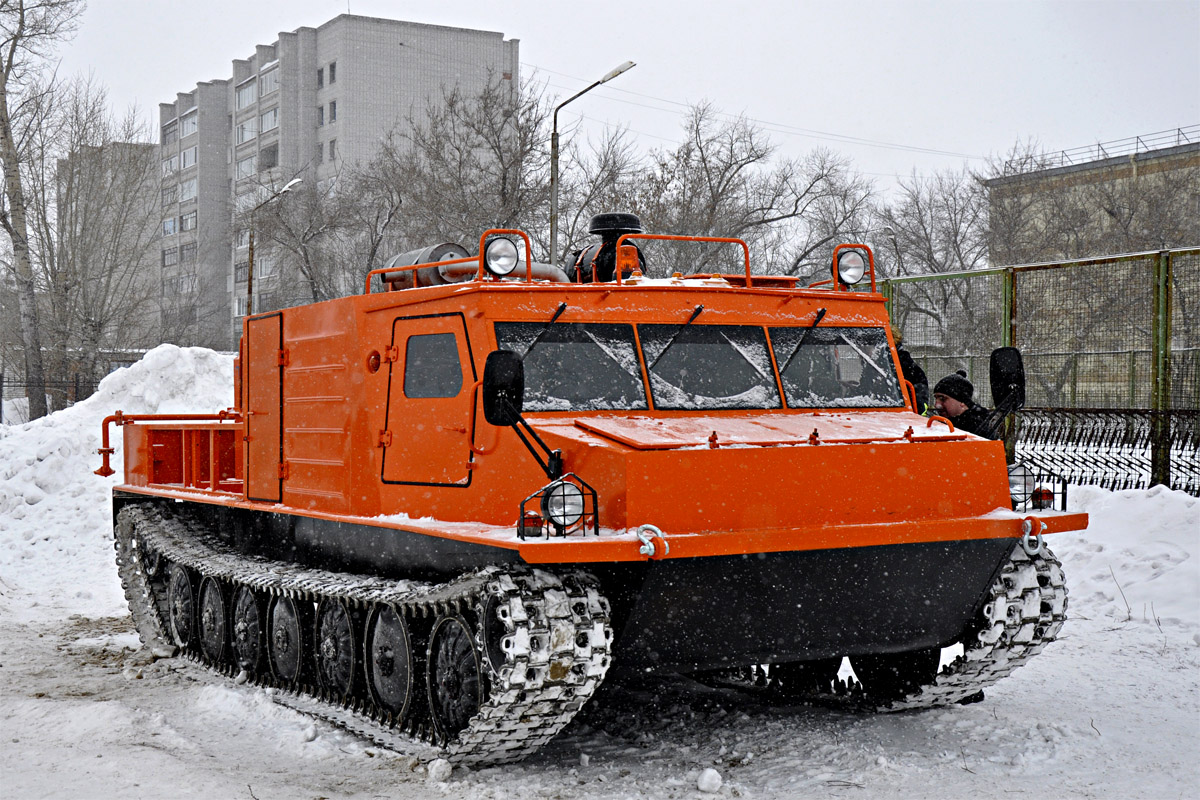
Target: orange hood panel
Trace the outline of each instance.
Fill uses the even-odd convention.
[[[765,414],[756,411],[754,418],[704,416],[656,417],[640,416],[618,417],[591,417],[574,421],[576,427],[637,450],[660,450],[738,446],[763,447],[804,444],[838,444],[899,441],[953,441],[969,438],[969,434],[952,430],[944,423],[928,420],[908,412],[856,413],[852,421],[848,415],[828,412],[815,412],[811,414]]]

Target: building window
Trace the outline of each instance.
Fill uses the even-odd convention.
[[[256,80],[252,78],[247,82],[237,88],[236,93],[236,108],[240,110],[253,104],[257,99],[257,85]]]
[[[195,165],[197,162],[197,146],[192,147],[182,151],[180,156],[181,160],[181,168],[185,169]]]
[[[162,136],[161,141],[163,145],[173,144],[178,139],[178,129],[177,122],[173,120],[162,127]]]
[[[316,163],[320,164],[324,162],[324,142],[318,142],[316,146]]]
[[[183,232],[195,230],[197,226],[197,211],[192,211],[182,215],[180,218],[180,231]]]
[[[244,248],[248,246],[249,240],[249,229],[240,229],[235,234],[235,248]]]
[[[260,74],[259,79],[260,97],[264,97],[278,90],[279,86],[279,69],[276,68]]]
[[[181,245],[179,258],[181,264],[190,264],[195,263],[197,252],[197,243],[193,242]],[[191,216],[195,217],[194,211]]]
[[[192,178],[182,182],[179,186],[179,201],[183,202],[195,199],[197,195],[198,185],[198,178]]]
[[[261,114],[260,119],[260,125],[259,129],[261,133],[265,133],[278,127],[279,121],[279,108],[273,108]]]
[[[337,101],[330,101],[329,106],[329,120],[331,123],[337,120]]]
[[[329,152],[328,156],[330,161],[336,160],[337,156],[337,139],[331,139],[329,143]]]
[[[236,179],[242,179],[250,177],[256,172],[256,155],[251,155],[238,161],[236,167],[236,171],[235,175]]]
[[[162,174],[165,176],[175,173],[178,169],[178,156],[172,156],[169,158],[162,161]]]
[[[173,266],[178,263],[178,252],[177,248],[173,247],[171,248],[167,248],[162,251],[162,267],[168,267]]]
[[[167,236],[175,234],[177,229],[177,225],[176,218],[173,216],[162,220],[162,235]]]
[[[180,137],[182,138],[196,133],[198,129],[198,113],[194,111],[180,118]]]
[[[317,73],[317,89],[323,88],[324,84],[324,68],[318,68]]]
[[[274,144],[262,149],[259,153],[259,169],[264,170],[278,166],[279,158],[279,144]]]
[[[245,283],[247,280],[249,265],[248,261],[243,261],[235,264],[235,282]]]
[[[324,106],[318,106],[317,111],[317,126],[323,126],[325,122],[325,111]]]
[[[175,204],[178,200],[178,187],[174,185],[164,187],[161,191],[162,199],[162,203],[163,207]]]
[[[332,84],[336,82],[336,62],[331,62],[329,65],[329,83]]]
[[[236,298],[236,307],[235,314],[239,317],[245,316],[247,308],[247,298],[244,296],[240,296]]]
[[[257,134],[256,119],[250,119],[238,124],[236,130],[236,143],[240,145],[253,139]]]

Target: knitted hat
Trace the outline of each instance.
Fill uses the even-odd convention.
[[[938,381],[933,390],[933,394],[942,394],[968,405],[972,402],[973,386],[966,376],[966,371],[959,370]]]

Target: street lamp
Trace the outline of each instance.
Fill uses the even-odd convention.
[[[634,62],[626,61],[590,85],[561,103],[554,108],[552,120],[551,155],[551,179],[550,244],[550,261],[551,265],[557,265],[558,192],[558,143],[557,118],[559,110],[566,105],[592,89],[615,78],[635,66]]]
[[[248,249],[247,294],[246,312],[244,316],[249,317],[253,312],[253,278],[254,256],[254,215],[260,208],[286,193],[300,183],[302,179],[297,177],[291,180],[284,186],[260,202],[249,211]]]
[[[893,227],[889,225],[881,229],[890,239],[897,257],[899,270],[901,275],[905,274],[901,252],[897,240],[896,233]]]

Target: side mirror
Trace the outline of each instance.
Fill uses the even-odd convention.
[[[1018,410],[1024,406],[1026,398],[1026,382],[1022,359],[1019,349],[1012,347],[1002,347],[993,351],[990,360],[990,380],[993,402],[997,410],[1002,410],[1006,413]]]
[[[497,426],[513,426],[520,420],[523,407],[524,383],[524,370],[522,358],[511,350],[496,350],[489,354],[485,363],[482,390],[484,416],[488,423]]]

